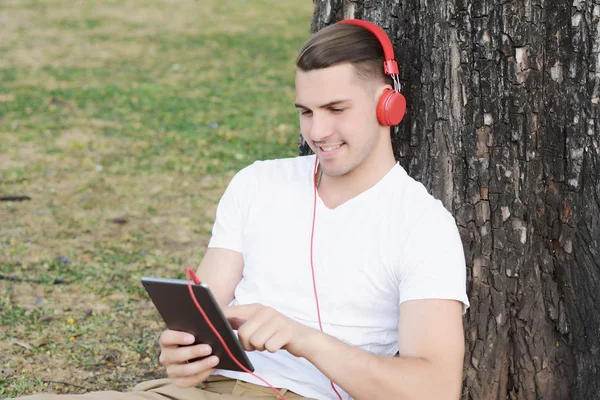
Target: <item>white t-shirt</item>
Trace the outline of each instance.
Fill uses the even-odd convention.
[[[374,354],[392,356],[398,352],[398,320],[400,303],[413,299],[440,298],[462,301],[464,311],[469,305],[466,293],[466,270],[462,244],[452,215],[397,163],[376,185],[334,209],[330,209],[317,197],[313,259],[323,330],[342,341]],[[233,304],[259,303],[272,307],[288,317],[319,330],[310,263],[310,241],[313,207],[313,174],[315,155],[283,159],[258,161],[243,169],[234,176],[219,203],[209,247],[227,248],[242,253],[244,261],[243,278],[236,288]],[[306,397],[320,399],[337,399],[328,378],[304,358],[298,358],[281,349],[278,353],[260,352],[247,352],[257,374],[275,387],[284,387]],[[262,385],[261,381],[246,373],[218,370],[218,374]],[[343,398],[348,399],[349,395],[336,386]]]

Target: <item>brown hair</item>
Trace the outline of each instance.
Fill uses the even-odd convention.
[[[377,37],[365,28],[349,24],[334,24],[324,28],[313,34],[300,51],[296,60],[296,66],[303,71],[308,71],[326,68],[339,64],[348,63],[353,65],[359,79],[363,82],[367,83],[375,80],[393,85],[392,79],[383,73],[384,51]]]

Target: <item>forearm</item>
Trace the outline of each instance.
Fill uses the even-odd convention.
[[[303,356],[334,382],[341,387],[354,398],[358,400],[391,399],[406,400],[413,399],[426,400],[430,399],[441,400],[451,400],[458,399],[460,392],[460,382],[451,382],[446,378],[448,371],[440,371],[438,367],[426,359],[418,358],[376,356],[355,347],[346,344],[328,335],[315,331],[311,338],[307,340]]]

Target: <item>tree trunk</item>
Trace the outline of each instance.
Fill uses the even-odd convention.
[[[600,399],[600,139],[598,119],[600,82],[600,1],[528,0],[449,0],[442,2],[430,0],[316,0],[311,32],[346,18],[360,18],[382,25],[396,46],[403,91],[408,101],[407,114],[394,137],[395,155],[410,175],[424,184],[454,214],[463,239],[468,269],[468,293],[472,305],[465,319],[466,348],[463,399]],[[310,150],[300,141],[301,155]]]

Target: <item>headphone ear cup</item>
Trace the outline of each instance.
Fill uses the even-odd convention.
[[[399,124],[406,112],[406,99],[402,94],[392,89],[387,88],[380,98],[377,107],[377,116],[379,123],[385,126],[393,126]]]

